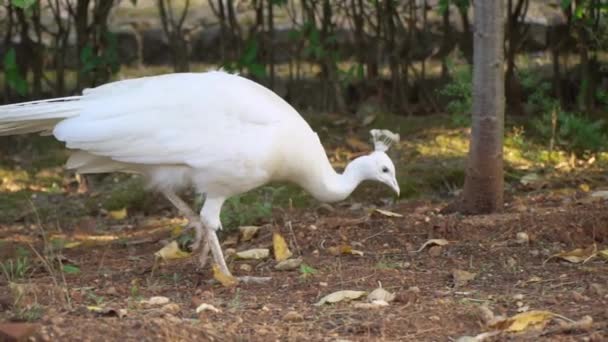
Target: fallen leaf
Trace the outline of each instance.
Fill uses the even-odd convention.
[[[604,249],[604,250],[599,251],[597,254],[603,258],[606,259],[608,259],[608,249]]]
[[[182,226],[176,225],[171,231],[171,237],[174,238],[175,238],[181,235],[183,231],[183,230]]]
[[[401,214],[386,210],[380,209],[375,209],[374,211],[382,215],[389,217],[395,217],[399,218],[404,216]]]
[[[370,145],[365,142],[364,142],[356,137],[353,136],[346,139],[346,144],[353,150],[357,152],[368,151],[372,149]]]
[[[476,273],[472,273],[467,271],[457,269],[453,269],[451,273],[454,281],[454,286],[457,287],[465,286],[465,285],[476,277]]]
[[[367,293],[364,291],[343,290],[341,291],[334,292],[321,298],[318,302],[313,305],[320,306],[327,303],[335,303],[346,300],[358,299]]]
[[[362,121],[362,125],[365,126],[369,125],[370,124],[376,119],[376,115],[371,114],[366,116],[365,116]]]
[[[520,332],[529,328],[542,329],[547,324],[549,320],[555,316],[552,312],[539,310],[533,310],[517,314],[504,320],[496,322],[489,327],[491,328],[501,330],[508,332]]]
[[[554,255],[550,256],[545,262],[553,258],[558,258],[573,263],[582,263],[587,261],[591,259],[597,255],[597,247],[595,244],[586,248],[579,248],[566,252],[559,253]]]
[[[275,232],[273,235],[273,248],[274,252],[275,260],[279,262],[289,259],[293,254],[289,249],[287,244],[284,238],[280,234]]]
[[[284,271],[297,269],[302,263],[302,258],[296,258],[294,259],[290,259],[279,262],[275,267],[276,270]]]
[[[520,180],[520,182],[521,184],[526,186],[535,183],[539,182],[541,179],[539,175],[535,173],[531,173],[524,175]]]
[[[356,303],[353,305],[355,308],[362,309],[375,309],[383,307],[389,306],[389,303],[383,300],[375,300],[369,303]]]
[[[238,251],[235,255],[239,258],[244,259],[255,259],[255,260],[267,258],[270,254],[269,249],[265,248],[255,248],[247,250],[239,252]]]
[[[238,279],[232,276],[233,275],[228,275],[222,272],[217,264],[214,264],[212,268],[213,273],[213,277],[225,287],[232,287],[238,284]]]
[[[220,313],[221,311],[222,310],[218,309],[212,305],[211,304],[203,303],[196,308],[196,313],[198,314],[205,311],[211,311],[215,313]]]
[[[353,249],[350,245],[340,245],[338,246],[334,246],[327,249],[329,253],[335,256],[342,254],[349,255],[357,255],[362,256],[365,254],[362,251]]]
[[[68,249],[74,248],[79,246],[82,245],[82,242],[78,241],[71,241],[73,242],[69,242],[64,245],[63,248]]]
[[[122,220],[126,218],[127,216],[127,208],[122,208],[122,209],[110,211],[108,211],[108,214],[112,219],[117,220]]]
[[[170,299],[166,297],[162,296],[154,296],[146,300],[144,300],[140,301],[144,304],[151,305],[164,305],[169,303],[170,301]]]
[[[591,197],[593,197],[603,199],[608,199],[608,190],[600,190],[598,191],[593,191],[595,192],[591,193]]]
[[[71,274],[76,274],[80,273],[80,271],[79,267],[72,265],[63,265],[62,270],[64,273]]]
[[[378,301],[382,301],[388,304],[390,302],[394,300],[397,294],[389,292],[381,287],[374,289],[369,295],[368,293],[367,299],[371,302]]]
[[[120,318],[124,318],[127,314],[127,310],[125,309],[117,309],[109,307],[87,306],[87,310],[101,316],[114,316]]]
[[[240,226],[239,229],[241,236],[241,241],[249,241],[256,235],[260,228],[261,227],[255,226]]]
[[[415,251],[416,253],[420,252],[426,248],[427,247],[433,245],[444,246],[450,243],[445,239],[431,239],[427,241],[419,248],[419,249]]]
[[[158,258],[165,260],[170,260],[190,257],[190,253],[181,250],[178,245],[177,241],[173,241],[166,245],[154,254]]]

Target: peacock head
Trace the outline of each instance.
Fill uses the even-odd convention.
[[[387,185],[399,196],[400,192],[400,188],[396,178],[396,174],[395,167],[392,161],[388,155],[383,151],[373,151],[368,157],[368,161],[371,167],[371,171],[369,175],[368,174],[368,179],[378,181]]]
[[[374,151],[369,155],[358,158],[358,167],[362,172],[362,178],[366,180],[378,181],[385,184],[395,191],[398,196],[401,192],[397,181],[395,167],[392,161],[386,152],[390,147],[393,144],[399,141],[399,135],[386,130],[380,130],[374,129],[370,131],[374,145]]]

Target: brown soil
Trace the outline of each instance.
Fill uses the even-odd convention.
[[[486,331],[479,308],[484,303],[496,314],[511,316],[526,306],[531,310],[547,310],[574,320],[590,315],[595,323],[590,327],[566,332],[556,329],[559,320],[554,320],[542,330],[515,335],[500,335],[496,340],[598,341],[607,339],[608,265],[600,256],[579,264],[547,258],[556,253],[595,244],[601,250],[608,246],[608,210],[603,202],[577,204],[547,194],[517,198],[503,214],[474,217],[437,214],[444,203],[402,202],[386,209],[403,214],[402,218],[388,217],[361,209],[338,206],[332,210],[296,210],[275,215],[275,223],[264,227],[253,241],[225,246],[239,250],[272,245],[272,231],[279,231],[289,243],[292,251],[318,272],[305,277],[299,270],[279,272],[274,270],[275,261],[229,261],[236,275],[272,276],[271,282],[263,285],[243,284],[227,289],[213,280],[210,270],[197,271],[193,260],[183,259],[169,263],[155,263],[153,254],[169,239],[171,225],[133,224],[109,224],[105,231],[87,231],[87,225],[64,232],[68,241],[88,235],[115,235],[121,237],[111,242],[99,241],[61,250],[62,262],[77,265],[81,272],[77,274],[50,273],[41,262],[35,262],[32,273],[11,290],[4,278],[0,282],[0,321],[23,318],[36,307],[39,313],[29,318],[40,325],[35,336],[37,340],[70,341],[188,341],[192,340],[283,341],[445,341]],[[322,296],[338,290],[373,290],[379,283],[398,297],[387,307],[376,309],[356,309],[353,302],[313,306]],[[39,227],[0,226],[0,238],[14,243],[3,246],[0,257],[5,260],[14,254],[19,243],[29,249],[27,241],[41,254],[45,248]],[[454,268],[476,273],[475,279],[456,288],[451,275]],[[140,302],[153,296],[166,296],[177,306],[149,306]],[[364,255],[333,255],[328,251],[339,244],[363,251]],[[448,239],[449,245],[417,251],[428,239]],[[92,305],[113,310],[126,309],[126,316],[118,318],[115,310],[102,315],[86,308]],[[196,314],[195,309],[202,303],[212,304],[222,312]],[[517,243],[517,232],[527,232],[530,243]],[[248,273],[240,268],[246,263],[253,267]],[[18,290],[23,294],[20,301],[14,302]],[[225,235],[223,241],[235,240]],[[67,293],[61,290],[67,284]],[[284,317],[290,311],[298,312]]]

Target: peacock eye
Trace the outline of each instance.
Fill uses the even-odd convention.
[[[382,172],[384,173],[388,173],[389,171],[388,167],[384,166],[383,168],[382,166]]]

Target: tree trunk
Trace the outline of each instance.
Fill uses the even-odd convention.
[[[471,137],[463,195],[462,212],[474,214],[489,213],[503,210],[503,141],[505,98],[503,65],[504,61],[504,51],[503,47],[504,37],[504,5],[503,1],[475,1],[474,16],[475,21],[473,85],[474,89],[473,100],[473,119]]]

